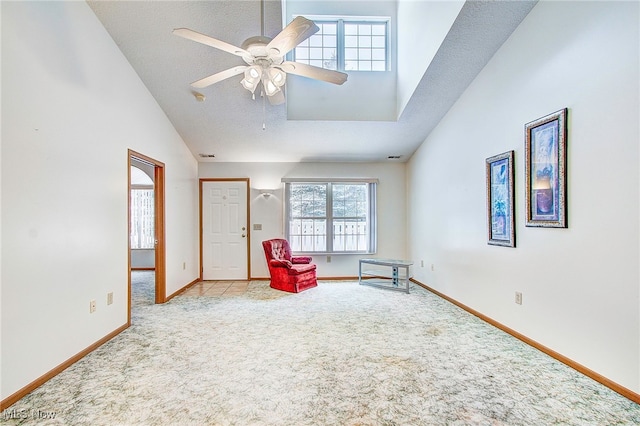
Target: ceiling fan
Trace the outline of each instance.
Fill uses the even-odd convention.
[[[203,88],[234,76],[244,73],[244,77],[241,82],[242,86],[254,94],[257,87],[262,84],[263,95],[267,97],[272,105],[282,104],[285,100],[282,89],[285,82],[287,73],[298,75],[339,85],[343,84],[347,79],[347,74],[340,72],[306,64],[284,60],[285,55],[294,48],[319,30],[318,26],[311,20],[298,16],[277,35],[273,39],[264,36],[264,22],[262,35],[249,38],[239,47],[186,28],[174,29],[172,34],[222,50],[242,58],[246,64],[225,70],[191,83],[192,87]]]

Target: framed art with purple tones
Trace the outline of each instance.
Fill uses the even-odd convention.
[[[515,206],[514,201],[515,197],[514,184],[515,173],[514,172],[514,151],[509,151],[486,159],[486,178],[488,221],[488,244],[509,247],[515,247]]]
[[[566,155],[567,141],[567,108],[525,124],[525,196],[526,220],[525,225],[529,227],[548,227],[567,228],[566,195],[566,169],[567,159]]]

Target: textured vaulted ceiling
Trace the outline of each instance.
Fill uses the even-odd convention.
[[[288,120],[285,105],[273,106],[251,98],[251,94],[239,85],[240,75],[200,91],[206,96],[205,102],[197,102],[189,83],[216,72],[241,64],[236,56],[171,35],[172,29],[182,27],[192,28],[235,45],[261,32],[260,1],[88,1],[90,6],[198,160],[234,162],[341,161],[386,161],[389,155],[401,155],[400,161],[406,161],[433,129],[461,94],[536,3],[520,1],[469,1],[465,3],[410,100],[397,121],[343,121]],[[266,0],[265,5],[265,34],[272,37],[282,29],[282,2]],[[216,155],[213,159],[199,158],[200,153]],[[420,46],[415,46],[415,54],[420,55]]]

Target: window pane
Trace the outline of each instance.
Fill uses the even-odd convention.
[[[371,65],[372,65],[372,71],[386,71],[386,64],[385,62],[377,61],[373,61]]]
[[[297,47],[295,50],[295,54],[296,60],[304,60],[308,59],[308,49],[304,48]]]
[[[320,31],[324,34],[328,34],[333,35],[337,34],[337,25],[334,23],[325,23],[323,24],[319,24]]]
[[[323,68],[328,69],[336,70],[337,68],[337,56],[336,51],[335,49],[331,49],[325,48],[323,52],[324,59],[323,64]]]
[[[358,61],[358,70],[365,71],[370,71],[371,69],[371,63],[367,61],[368,62],[364,62],[360,61],[359,63]]]
[[[373,24],[371,25],[372,31],[372,35],[386,35],[386,23],[379,23],[377,24]]]
[[[359,47],[362,48],[367,48],[371,47],[371,37],[367,36],[359,36],[358,39]]]
[[[371,25],[369,24],[359,24],[358,27],[358,34],[362,36],[363,35],[371,35]]]
[[[302,216],[302,202],[299,200],[292,200],[290,204],[291,213],[290,213],[293,217],[297,217]]]
[[[310,59],[309,64],[314,66],[321,67],[323,66],[323,61],[320,59],[316,60],[311,60]]]
[[[371,43],[372,47],[381,48],[385,48],[385,42],[386,40],[384,36],[375,36],[371,38]]]
[[[334,47],[334,49],[337,45],[337,37],[334,35],[326,35],[322,37],[324,47]]]
[[[366,222],[365,220],[352,219],[350,220],[334,220],[333,233],[333,248],[334,252],[345,251],[364,251],[368,250],[367,243],[368,240]]]
[[[310,59],[322,59],[322,48],[310,48],[309,51],[309,55]]]
[[[358,49],[354,48],[349,48],[345,49],[345,59],[348,60],[357,60],[358,58]]]
[[[371,50],[360,49],[359,52],[359,59],[362,60],[371,60]]]
[[[317,184],[313,185],[309,185],[311,186],[313,191],[313,195],[315,199],[319,199],[326,200],[327,190],[326,184]]]
[[[352,47],[357,47],[358,45],[358,37],[356,36],[345,36],[345,47],[349,48]]]
[[[322,35],[318,35],[317,33],[313,35],[308,39],[309,41],[309,45],[312,47],[322,47],[323,38]]]
[[[326,184],[296,184],[289,186],[289,210],[290,214],[288,236],[293,251],[311,252],[316,251],[326,251]]]
[[[357,61],[346,61],[345,59],[345,69],[346,71],[353,70],[358,70],[358,65]]]
[[[379,60],[384,61],[386,58],[386,53],[384,49],[373,49],[371,50],[372,54],[372,59],[375,60]]]
[[[345,23],[344,26],[344,31],[345,35],[357,35],[358,33],[358,26],[357,24],[353,24]]]
[[[326,220],[317,220],[307,219],[305,220],[293,220],[290,222],[289,237],[290,246],[293,251],[311,252],[316,251],[326,251]]]

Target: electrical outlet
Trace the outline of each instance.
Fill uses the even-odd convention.
[[[107,305],[109,305],[113,304],[113,292],[109,292],[107,295]]]
[[[331,256],[327,256],[326,261],[327,263],[331,263],[332,259],[331,260]]]
[[[97,301],[93,300],[91,301],[90,302],[90,313],[94,313],[96,310],[96,302]]]
[[[183,262],[183,270],[186,270],[186,262]]]
[[[515,295],[515,303],[521,305],[522,305],[522,293],[520,292],[516,292]]]
[[[421,260],[420,262],[420,266],[423,267],[424,267],[424,260]]]
[[[430,268],[432,272],[433,271],[435,270],[434,264],[431,264]]]

